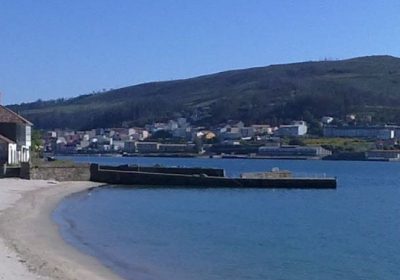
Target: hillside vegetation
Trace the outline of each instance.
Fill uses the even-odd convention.
[[[348,113],[367,114],[377,123],[398,123],[400,119],[400,59],[389,56],[370,56],[338,61],[324,61],[277,65],[224,72],[182,80],[148,83],[118,89],[102,93],[85,95],[65,100],[42,101],[8,106],[30,120],[39,128],[64,128],[83,129],[101,127],[116,127],[126,125],[141,125],[153,121],[160,121],[180,116],[191,117],[199,123],[209,125],[222,122],[230,119],[241,120],[247,123],[266,123],[279,124],[294,119],[314,120],[326,115],[342,118]]]

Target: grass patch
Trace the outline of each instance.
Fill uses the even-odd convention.
[[[361,139],[351,138],[304,138],[303,141],[306,145],[311,146],[321,146],[332,151],[339,151],[358,152],[362,152],[367,151],[374,147],[374,142]]]

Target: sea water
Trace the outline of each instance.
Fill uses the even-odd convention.
[[[176,280],[269,279],[274,280],[299,279],[309,280],[316,279],[400,279],[400,163],[370,162],[242,160],[204,159],[139,158],[82,158],[74,160],[112,164],[161,164],[166,165],[223,167],[231,177],[241,172],[266,170],[276,167],[306,174],[325,173],[338,178],[338,188],[334,190],[210,189],[173,189],[125,188],[109,186],[75,194],[63,200],[53,215],[65,240],[82,251],[95,257],[126,279],[145,280]]]

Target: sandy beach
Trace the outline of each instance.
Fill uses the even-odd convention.
[[[0,179],[0,279],[12,280],[61,279],[106,279],[110,280],[121,279],[101,264],[94,258],[83,254],[74,248],[66,244],[59,234],[57,226],[51,221],[51,213],[61,199],[69,194],[85,190],[99,185],[91,182],[65,182],[61,183],[50,181],[32,181],[16,179]]]

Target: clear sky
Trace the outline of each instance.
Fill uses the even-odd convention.
[[[338,59],[377,54],[400,56],[400,0],[195,0],[0,0],[0,90],[3,94],[2,103],[7,104],[33,101],[39,99],[67,98],[100,90],[121,87],[145,82],[185,78],[232,69],[329,58]]]

